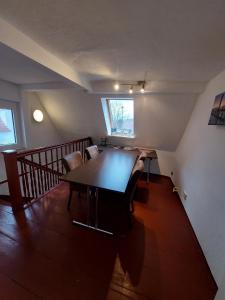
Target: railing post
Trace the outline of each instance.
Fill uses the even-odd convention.
[[[91,147],[93,145],[93,141],[91,137],[86,138],[89,140],[89,143]]]
[[[19,175],[17,163],[17,155],[16,157],[17,151],[15,150],[7,150],[2,152],[4,157],[6,172],[7,177],[11,203],[12,205],[12,210],[15,211],[19,209],[23,208],[23,202],[20,185]]]

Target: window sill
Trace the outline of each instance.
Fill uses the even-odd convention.
[[[17,150],[17,151],[25,149],[24,147],[17,144],[12,144],[10,145],[4,145],[6,146],[1,145],[0,148],[0,152],[2,152],[8,150]]]
[[[135,134],[134,136],[130,136],[118,135],[109,135],[106,137],[111,138],[117,138],[122,139],[120,138],[125,139],[135,139],[136,138]]]

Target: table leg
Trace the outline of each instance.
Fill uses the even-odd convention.
[[[89,187],[87,187],[87,224],[90,225],[91,210],[90,212],[91,208],[91,205],[90,200],[91,202],[91,198],[92,194],[91,196],[91,191]]]
[[[99,199],[98,192],[98,188],[96,188],[96,189],[95,197],[96,201],[95,205],[96,203],[95,208],[95,228],[98,228],[98,203]]]
[[[90,207],[90,202],[91,196],[90,194],[91,192],[89,187],[87,187],[87,222],[86,224],[82,222],[76,221],[77,220],[73,219],[72,223],[80,226],[87,227],[87,228],[91,227],[90,224],[90,214],[91,216]]]
[[[151,182],[150,181],[150,171],[151,159],[148,158],[148,162],[147,171],[147,183]]]
[[[100,232],[110,235],[113,235],[113,233],[102,229],[98,228],[98,205],[99,197],[98,190],[96,187],[95,194],[95,199],[96,203],[95,210],[95,226],[91,226],[90,223],[91,208],[90,201],[91,197],[90,196],[90,190],[88,186],[87,191],[87,195],[88,207],[87,224],[77,221],[75,219],[71,222],[74,224],[84,227]]]

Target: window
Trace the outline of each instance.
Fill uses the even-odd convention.
[[[20,148],[22,145],[22,139],[21,128],[19,110],[18,103],[11,101],[0,100],[0,148],[1,150],[10,149]]]
[[[105,118],[108,134],[109,135],[115,136],[130,137],[134,137],[134,104],[133,99],[102,99],[103,110]]]
[[[0,108],[0,144],[1,146],[6,145],[16,144],[16,137],[13,113],[11,109],[6,109]]]

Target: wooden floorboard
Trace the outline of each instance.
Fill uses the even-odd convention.
[[[115,206],[108,212],[104,214],[104,204],[101,211],[103,215],[111,214],[101,220],[101,225],[108,227],[107,220],[111,220],[124,230],[124,234],[113,238],[72,225],[71,219],[75,216],[85,220],[86,203],[83,195],[80,199],[74,194],[71,212],[67,212],[66,207],[68,195],[68,187],[65,183],[53,190],[45,197],[37,201],[25,210],[14,215],[7,207],[0,207],[0,299],[49,299],[122,300],[131,299],[138,300],[143,299],[188,300],[192,299],[212,300],[216,292],[216,286],[179,200],[176,194],[172,193],[172,186],[169,178],[159,177],[152,177],[152,181],[148,184],[143,180],[139,182],[136,196],[133,226],[132,230],[128,231],[120,214],[116,214]]]

